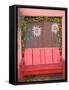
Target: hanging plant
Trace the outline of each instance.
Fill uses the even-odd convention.
[[[23,51],[25,47],[24,43],[25,39],[25,30],[24,25],[25,27],[24,18],[23,16],[20,16],[20,22],[21,34],[22,45],[22,49]]]
[[[61,17],[54,17],[42,16],[25,16],[24,21],[25,19],[26,23],[35,22],[45,21],[50,22],[61,23]]]
[[[57,47],[62,48],[62,29],[61,26],[62,28],[61,24],[61,22],[58,26],[57,38]]]

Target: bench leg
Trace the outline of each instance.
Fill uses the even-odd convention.
[[[19,72],[19,81],[22,81],[24,76],[23,73],[23,69],[22,65],[20,65]]]
[[[63,74],[62,78],[65,79],[65,70],[63,70]]]
[[[65,65],[63,65],[63,67],[62,78],[64,81],[65,77]]]

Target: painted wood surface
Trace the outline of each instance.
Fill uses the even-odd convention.
[[[17,52],[18,58],[18,69],[17,67],[18,71],[18,79],[20,80],[22,74],[20,72],[21,69],[20,66],[22,59],[22,55],[21,42],[21,31],[19,27],[18,28],[18,42],[17,40],[18,44],[18,54]],[[20,76],[20,74],[21,74],[21,75]]]
[[[60,63],[60,55],[59,48],[26,48],[25,50],[24,59],[25,65],[36,65],[43,64],[47,64]]]
[[[22,58],[22,54],[21,43],[21,31],[19,27],[18,28],[18,67],[19,69],[19,65],[21,62]]]
[[[27,65],[32,65],[32,49],[31,48],[27,48],[26,50],[25,48],[24,57],[24,63]]]
[[[52,54],[52,48],[45,48],[45,64],[52,64],[53,62],[53,57],[52,59],[53,55],[52,57],[53,52]]]

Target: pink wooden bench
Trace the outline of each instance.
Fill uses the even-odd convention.
[[[21,47],[21,33],[19,29],[18,30],[19,34],[18,32],[18,76],[19,80],[23,80],[24,76],[37,75],[45,75],[49,74],[52,75],[50,74],[61,73],[62,75],[62,79],[65,79],[65,63],[60,52],[60,49],[55,47],[43,48],[25,48],[24,53],[24,57],[22,57],[22,52],[23,54]]]
[[[20,75],[19,73],[20,77],[20,81],[21,79],[22,81],[24,76],[37,75],[45,75],[50,74],[61,73],[62,75],[62,79],[66,78],[65,77],[65,66],[64,61],[60,55],[60,51],[59,48],[26,48],[25,50],[24,57],[21,62],[20,65],[20,71],[19,69],[20,73],[19,71]]]

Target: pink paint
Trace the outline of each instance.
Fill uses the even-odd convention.
[[[62,56],[65,61],[65,12],[64,12],[62,20]]]
[[[27,65],[32,65],[32,49],[30,48],[26,48],[24,52],[24,64]]]
[[[41,64],[45,64],[45,52],[44,48],[40,48],[40,57],[41,61],[40,62]]]
[[[40,9],[36,9],[24,8],[26,9],[21,8],[19,9],[21,13],[21,15],[30,16],[63,16],[64,12],[62,9],[62,11],[58,10],[53,10],[45,9],[47,10]]]
[[[36,64],[40,64],[40,48],[33,48],[33,64],[38,65]]]
[[[22,59],[22,55],[21,46],[21,31],[19,27],[18,28],[18,69],[20,64],[20,63]]]
[[[24,54],[24,64],[27,65],[31,65],[44,64],[49,64],[56,63],[60,63],[60,55],[59,48],[26,48]]]
[[[53,62],[56,63],[60,63],[60,55],[59,48],[53,48]]]
[[[20,64],[22,59],[22,55],[21,46],[21,31],[19,27],[18,28],[18,78],[20,81]]]
[[[45,48],[45,64],[52,64],[52,48]]]

